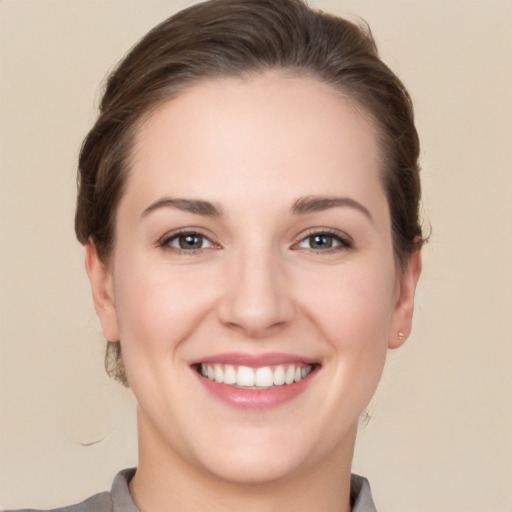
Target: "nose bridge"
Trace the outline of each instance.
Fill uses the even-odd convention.
[[[235,327],[254,337],[264,336],[278,326],[283,326],[292,318],[294,310],[292,299],[289,295],[286,284],[286,274],[283,262],[277,251],[268,241],[264,244],[258,243],[247,243],[235,250],[232,255],[228,264],[226,288],[221,307],[221,318],[223,322],[231,327]]]

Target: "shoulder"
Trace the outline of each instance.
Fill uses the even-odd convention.
[[[352,512],[377,512],[372,496],[369,481],[365,478],[358,475],[352,474],[351,479],[351,492]]]
[[[106,491],[96,494],[79,503],[72,505],[53,509],[45,512],[139,512],[132,500],[129,491],[128,484],[135,471],[134,469],[127,469],[118,473],[113,482],[111,492]],[[14,511],[7,510],[3,512],[43,512],[42,510],[36,509],[22,509]]]
[[[103,492],[90,497],[83,501],[74,505],[57,508],[47,512],[111,512],[113,511],[111,495],[110,492]],[[37,509],[22,509],[15,511],[4,511],[7,512],[44,512]]]

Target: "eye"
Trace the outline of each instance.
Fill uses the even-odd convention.
[[[159,245],[162,247],[185,252],[192,252],[215,247],[215,246],[207,237],[200,233],[194,232],[182,232],[163,238]]]
[[[313,250],[319,252],[329,252],[351,248],[352,244],[349,238],[338,233],[333,233],[326,231],[316,232],[310,234],[299,242],[295,247]]]

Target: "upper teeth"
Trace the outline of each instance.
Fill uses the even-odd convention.
[[[215,382],[246,387],[268,387],[294,383],[299,381],[308,375],[312,369],[312,365],[292,364],[254,368],[246,366],[239,366],[217,364],[201,364],[201,374],[206,377]]]

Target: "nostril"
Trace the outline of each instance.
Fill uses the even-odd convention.
[[[273,334],[288,324],[294,316],[294,308],[288,298],[282,297],[283,298],[270,297],[264,300],[253,297],[248,300],[240,300],[240,297],[233,297],[227,299],[220,312],[220,318],[223,324],[231,329],[237,330],[245,334],[255,338],[263,337]]]

